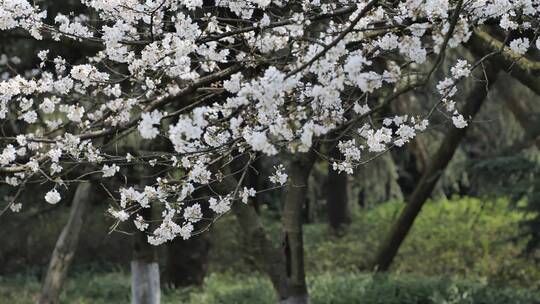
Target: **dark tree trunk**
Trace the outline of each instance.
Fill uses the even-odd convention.
[[[287,171],[289,175],[285,192],[284,207],[282,218],[282,246],[273,243],[267,235],[260,218],[251,200],[248,204],[238,203],[233,204],[232,209],[236,217],[249,247],[245,249],[249,255],[254,258],[256,265],[268,275],[276,292],[279,303],[288,304],[304,304],[309,302],[305,277],[302,226],[302,208],[305,202],[309,174],[315,159],[315,154],[311,152],[294,157]],[[211,186],[214,190],[224,193],[236,187],[237,180],[229,175],[225,174],[227,176],[223,181]],[[238,171],[238,164],[232,163],[232,171]]]
[[[328,219],[330,227],[335,234],[339,234],[346,227],[351,223],[351,219],[350,208],[348,200],[348,178],[345,172],[338,173],[335,169],[334,171],[330,162],[328,165],[328,176],[326,186],[326,195]],[[333,159],[341,159],[342,157],[336,144],[331,150],[329,156]]]
[[[460,129],[452,127],[447,133],[437,152],[433,157],[429,165],[424,172],[408,202],[393,225],[387,237],[380,246],[374,262],[374,269],[387,272],[401,245],[408,233],[421,209],[433,190],[442,173],[443,173],[455,152],[460,142],[465,135],[467,127]],[[476,82],[468,95],[464,107],[460,113],[467,118],[473,118],[479,110],[488,93],[488,87],[493,84],[498,72],[486,65],[487,83],[480,81]]]
[[[167,252],[166,268],[164,274],[164,279],[167,285],[178,287],[197,285],[198,286],[202,285],[208,269],[208,265],[210,245],[209,235],[206,232],[186,240],[178,238],[168,243],[166,248]]]
[[[305,277],[303,240],[302,217],[302,207],[305,203],[307,192],[309,175],[315,160],[315,156],[313,152],[298,155],[291,162],[287,172],[289,175],[288,183],[286,188],[284,209],[282,217],[283,249],[285,255],[286,271],[288,284],[288,294],[281,297],[281,303],[309,303],[308,298],[307,287]]]
[[[537,94],[540,95],[540,62],[531,60],[527,58],[514,53],[508,50],[507,46],[501,53],[491,59],[497,68],[508,71],[511,75]],[[504,45],[503,43],[488,33],[479,29],[475,30],[467,46],[470,50],[478,54],[487,54],[491,52],[498,52],[503,49]]]
[[[42,291],[39,301],[40,304],[52,304],[59,303],[59,299],[63,284],[69,267],[75,254],[85,214],[91,199],[91,183],[80,183],[77,187],[73,200],[68,221],[64,227],[57,241],[51,257],[47,273],[43,284]]]
[[[210,248],[210,238],[208,233],[204,232],[187,240],[181,238],[177,238],[166,244],[167,257],[166,258],[166,268],[164,272],[164,279],[166,284],[172,286],[177,287],[195,285],[202,285],[208,269],[208,263]],[[211,214],[208,205],[202,200],[197,200],[192,203],[200,203],[204,218],[210,218]],[[207,188],[195,191],[194,197],[203,197],[210,194]],[[206,223],[198,222],[195,226],[195,231],[199,231],[205,228]]]
[[[288,289],[285,262],[284,256],[279,249],[269,238],[259,217],[255,209],[251,204],[247,205],[238,203],[235,203],[232,209],[238,221],[243,233],[246,238],[246,243],[250,245],[245,249],[249,256],[253,257],[257,266],[268,275],[278,296],[286,295]]]
[[[255,189],[264,189],[264,184],[261,179],[260,176],[263,169],[262,168],[261,158],[256,158],[250,166],[254,169],[249,171],[246,177],[246,183],[248,187]],[[260,204],[261,202],[260,195],[256,195],[252,200],[252,204],[258,215],[260,212]]]

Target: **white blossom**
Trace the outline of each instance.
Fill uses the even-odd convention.
[[[456,65],[451,68],[451,72],[454,79],[458,79],[469,76],[471,72],[470,70],[470,66],[466,60],[458,60],[456,64]]]
[[[121,222],[128,220],[130,215],[124,210],[118,210],[111,208],[108,211],[110,215],[116,219]]]
[[[277,166],[276,165],[274,174],[271,176],[270,177],[270,181],[275,184],[283,185],[286,183],[288,176],[284,171],[286,171],[285,170],[284,166],[280,164],[280,165]]]
[[[138,127],[141,137],[148,139],[153,139],[159,134],[159,130],[154,125],[159,125],[161,118],[162,120],[163,114],[155,109],[152,113],[144,113],[141,115],[142,119],[139,124]]]
[[[50,204],[56,204],[61,200],[61,196],[60,195],[56,189],[53,189],[46,193],[45,198],[46,202]]]
[[[105,165],[102,167],[103,177],[111,177],[115,175],[120,169],[116,164],[112,164],[111,166],[107,165]]]
[[[14,202],[10,204],[10,210],[15,213],[21,212],[20,211],[22,208],[22,204],[20,203],[14,203]]]
[[[184,214],[183,215],[184,219],[193,223],[195,223],[201,220],[203,216],[200,204],[194,204],[194,205],[186,207],[184,210]]]
[[[244,187],[244,188],[240,193],[241,201],[246,204],[247,204],[250,197],[255,197],[256,193],[255,189],[251,188]]]
[[[452,121],[455,127],[458,128],[465,128],[468,124],[467,122],[461,114],[456,115],[452,116]]]
[[[510,49],[514,52],[519,55],[524,55],[527,51],[530,45],[529,39],[527,38],[516,38],[510,42]]]
[[[141,215],[137,215],[137,216],[134,220],[134,224],[138,230],[143,231],[144,231],[149,227],[149,223],[147,223]],[[112,215],[115,217],[117,216]],[[128,216],[129,218],[129,215]]]
[[[230,197],[226,196],[224,197],[220,197],[217,199],[213,197],[208,200],[210,209],[217,213],[218,214],[222,214],[230,210],[231,206],[231,201]]]

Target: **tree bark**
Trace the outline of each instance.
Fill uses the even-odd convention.
[[[135,259],[131,261],[132,282],[131,280],[132,288],[132,304],[156,304],[160,303],[160,282],[159,267],[157,261],[149,262],[142,259]]]
[[[288,169],[289,179],[286,189],[284,209],[282,217],[283,249],[285,255],[286,271],[289,289],[289,293],[285,297],[280,299],[281,303],[309,303],[305,277],[303,239],[302,220],[302,207],[306,199],[309,175],[315,160],[315,153],[311,151],[297,156],[292,161]]]
[[[287,295],[287,285],[285,264],[285,260],[283,255],[279,249],[269,238],[264,228],[263,224],[254,207],[250,204],[245,204],[235,203],[232,208],[244,235],[247,238],[246,243],[251,245],[246,249],[248,254],[253,257],[257,266],[268,275],[278,296]]]
[[[147,235],[143,232],[136,230],[133,239],[133,257],[131,263],[131,304],[159,304],[161,295],[160,290],[160,278],[159,267],[157,257],[157,250],[156,246],[150,245],[147,239]],[[146,221],[152,218],[152,211],[153,207],[143,209],[140,213]]]
[[[348,200],[348,178],[345,172],[340,173],[333,169],[332,164],[328,163],[328,176],[326,186],[327,212],[330,227],[335,234],[340,234],[344,228],[346,228],[351,222],[350,206]],[[335,144],[328,155],[333,159],[341,159],[342,157],[337,146]]]
[[[502,70],[508,69],[510,75],[511,75],[517,79],[538,95],[540,95],[540,62],[532,60],[518,54],[514,53],[500,41],[486,32],[476,29],[467,45],[467,47],[473,52],[481,54],[487,54],[491,52],[502,51],[499,55],[492,57],[493,64]]]
[[[232,206],[232,211],[235,215],[246,242],[249,246],[245,248],[247,256],[252,257],[256,266],[262,270],[270,279],[279,299],[288,294],[288,288],[284,256],[278,246],[268,237],[261,219],[254,205],[253,198],[247,204],[235,202]],[[225,167],[224,178],[219,182],[215,183],[209,186],[213,191],[223,194],[227,193],[235,189],[238,183],[237,176],[232,175],[231,173],[239,170],[245,163],[249,159],[241,157],[230,163],[230,168]]]
[[[508,91],[501,90],[502,97],[505,99],[505,103],[506,107],[510,110],[517,122],[519,123],[523,130],[527,141],[533,141],[540,149],[540,138],[538,138],[538,134],[540,134],[540,119],[539,115],[530,109],[524,101],[511,95]]]
[[[63,284],[69,267],[74,257],[78,242],[82,225],[87,208],[91,200],[91,183],[80,183],[77,187],[73,200],[68,221],[64,227],[57,241],[51,257],[47,273],[43,285],[39,301],[40,304],[52,304],[59,303],[59,299]]]
[[[294,157],[287,171],[288,175],[282,219],[282,228],[283,242],[281,247],[273,243],[267,235],[262,222],[251,200],[248,204],[234,203],[232,209],[236,217],[249,246],[247,253],[254,258],[256,265],[268,275],[276,292],[279,304],[305,304],[309,302],[305,277],[302,226],[302,208],[305,201],[309,174],[315,159],[314,151]],[[224,193],[236,187],[237,180],[226,173],[226,177],[218,184],[212,185],[213,190]],[[239,171],[235,167],[236,162],[232,162],[232,171]]]
[[[174,287],[197,286],[202,285],[208,269],[208,265],[210,245],[209,235],[206,232],[186,240],[177,238],[167,244],[166,249],[167,253],[166,268],[164,272],[165,285]]]
[[[178,287],[196,285],[202,285],[208,269],[208,264],[210,248],[210,238],[208,232],[203,233],[185,240],[179,237],[166,244],[166,267],[163,275],[166,286]],[[211,218],[210,209],[204,200],[196,200],[192,202],[201,204],[203,218]],[[195,190],[194,197],[203,197],[210,194],[207,188]],[[195,224],[195,231],[204,230],[205,223],[200,222]]]
[[[452,127],[448,132],[426,170],[422,176],[408,202],[393,225],[388,235],[381,245],[376,256],[373,266],[374,269],[380,271],[387,271],[396,255],[401,245],[411,228],[416,218],[424,204],[429,197],[441,175],[443,173],[455,152],[468,127],[460,129]],[[467,118],[473,118],[479,110],[487,96],[488,88],[495,82],[498,72],[489,66],[486,66],[487,83],[479,81],[475,83],[467,97],[464,107],[460,113]]]

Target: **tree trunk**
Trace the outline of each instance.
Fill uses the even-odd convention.
[[[481,54],[487,54],[491,52],[497,52],[505,48],[499,55],[492,57],[493,64],[497,66],[500,69],[507,69],[511,75],[537,94],[540,95],[540,62],[532,60],[512,52],[506,47],[504,47],[504,43],[484,31],[476,29],[467,44],[467,47],[473,52]]]
[[[135,259],[131,261],[132,282],[131,280],[132,288],[132,304],[156,304],[160,303],[160,284],[159,267],[157,261],[149,262],[143,259]]]
[[[143,232],[136,230],[133,240],[133,256],[131,264],[131,304],[160,304],[160,279],[159,266],[157,260],[157,247],[149,244],[147,239],[147,235]],[[152,207],[143,209],[140,213],[146,221],[152,218]]]
[[[208,269],[208,264],[210,248],[210,238],[208,232],[203,233],[185,240],[179,237],[166,244],[166,268],[164,271],[164,280],[167,286],[179,287],[195,285],[202,285]],[[197,200],[192,203],[200,203],[202,213],[204,218],[210,218],[211,214],[208,205],[202,200]],[[193,197],[203,197],[210,194],[207,188],[197,190]],[[206,223],[198,222],[193,230],[197,231],[205,229]]]
[[[180,287],[191,286],[195,285],[198,286],[202,285],[208,269],[208,265],[210,245],[210,238],[206,232],[186,240],[177,238],[167,244],[166,248],[167,254],[166,267],[164,277],[167,286]]]
[[[267,235],[261,220],[257,213],[252,200],[248,204],[234,203],[232,209],[236,217],[249,246],[246,250],[249,255],[253,257],[257,266],[267,274],[271,281],[278,297],[278,303],[285,304],[304,304],[309,303],[305,277],[302,226],[302,208],[305,201],[309,174],[314,162],[315,154],[311,152],[296,157],[291,163],[287,172],[289,176],[286,190],[282,224],[283,228],[283,242],[281,247],[276,246]],[[225,173],[226,178],[211,187],[218,192],[225,193],[236,187],[236,179]],[[231,164],[233,172],[238,170],[235,165],[239,160]]]
[[[246,248],[247,254],[254,258],[256,265],[268,275],[279,298],[280,297],[287,294],[287,282],[285,262],[284,256],[281,252],[278,247],[274,245],[265,232],[262,222],[255,209],[251,204],[248,205],[239,203],[235,203],[232,208],[244,235],[247,238],[246,243],[250,245]]]
[[[392,227],[387,237],[381,245],[375,259],[374,268],[379,271],[387,271],[396,255],[401,245],[408,233],[421,209],[433,190],[437,182],[447,166],[466,132],[467,128],[460,129],[452,127],[448,132],[436,153],[422,176],[408,202],[402,211],[399,217]],[[460,113],[466,118],[473,118],[479,110],[483,101],[487,98],[488,87],[494,83],[497,75],[497,71],[493,70],[490,66],[486,66],[487,84],[481,81],[476,82],[468,95],[464,107]]]
[[[327,212],[330,227],[335,234],[338,234],[351,223],[351,217],[348,199],[348,178],[345,172],[340,173],[333,169],[332,164],[328,163],[328,176],[326,186]],[[342,157],[336,144],[331,150],[329,156],[333,159],[341,159]]]
[[[51,257],[47,273],[43,285],[39,301],[40,304],[52,304],[59,303],[59,299],[62,287],[69,267],[75,254],[85,213],[91,199],[91,183],[80,183],[77,187],[73,200],[68,221],[64,227],[57,241]]]
[[[506,107],[511,111],[515,119],[519,123],[523,130],[527,141],[533,141],[540,149],[540,140],[538,139],[538,135],[540,132],[540,119],[539,115],[530,109],[525,102],[526,101],[520,99],[513,96],[506,90],[501,90],[502,97],[504,98]]]
[[[282,217],[283,249],[285,255],[286,271],[288,284],[288,294],[280,299],[281,303],[309,303],[308,298],[307,287],[305,277],[303,240],[302,219],[302,207],[306,199],[309,174],[313,165],[315,160],[315,156],[313,152],[298,155],[291,163],[288,169],[289,179],[286,189],[284,209]]]

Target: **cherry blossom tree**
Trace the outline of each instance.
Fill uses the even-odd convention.
[[[354,169],[394,147],[402,147],[428,128],[433,114],[445,116],[448,128],[464,128],[471,123],[471,117],[461,113],[460,83],[469,78],[487,80],[485,65],[498,57],[515,62],[530,79],[531,68],[519,62],[540,47],[540,2],[536,0],[440,0],[372,1],[192,0],[80,0],[87,13],[49,16],[40,3],[23,0],[0,0],[0,29],[29,39],[68,42],[96,50],[75,63],[37,44],[34,51],[40,63],[29,71],[19,71],[9,63],[0,83],[0,118],[3,128],[0,151],[0,167],[5,183],[13,187],[13,199],[3,211],[23,208],[18,195],[33,184],[46,182],[51,188],[42,199],[49,204],[61,203],[64,191],[89,177],[101,179],[112,199],[109,215],[119,222],[132,221],[152,245],[159,245],[177,238],[188,239],[208,229],[215,220],[232,209],[256,248],[261,267],[269,274],[282,303],[307,303],[300,214],[309,172],[316,158],[328,161],[336,172],[353,173]],[[283,217],[284,245],[281,249],[270,243],[252,206],[256,193],[269,190],[244,186],[251,164],[261,158],[277,158],[283,161],[267,179],[287,192]],[[374,120],[372,115],[405,95],[419,90],[430,93],[432,102],[426,111]],[[451,63],[452,68],[437,79],[447,52],[489,35],[500,38],[499,44],[490,40],[473,62],[464,58]],[[143,187],[126,173],[133,168],[158,171]],[[339,160],[325,155],[322,149],[328,142],[339,148]],[[157,205],[161,210],[159,218],[144,218],[142,210]],[[200,190],[211,194],[203,200],[195,195]],[[214,215],[204,217],[201,208],[209,208]]]

